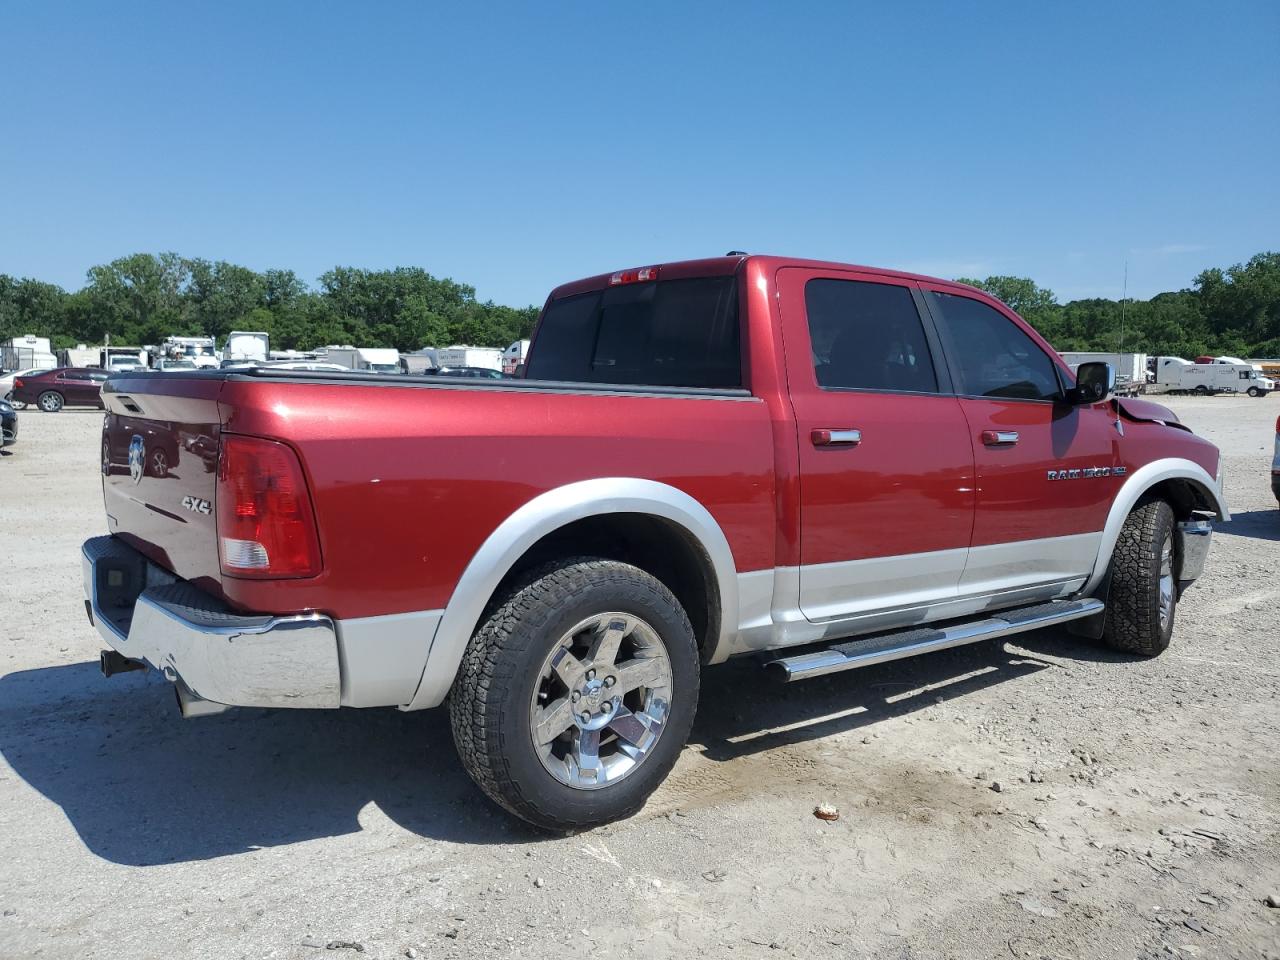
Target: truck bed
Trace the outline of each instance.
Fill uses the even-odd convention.
[[[683,490],[705,505],[725,531],[740,572],[773,566],[776,524],[773,433],[766,406],[746,390],[643,387],[524,380],[476,381],[440,377],[256,369],[112,375],[104,387],[104,491],[110,531],[171,572],[246,612],[284,614],[316,610],[344,619],[443,608],[470,558],[501,521],[545,490],[582,480],[621,475],[658,480]],[[225,575],[219,569],[216,518],[217,445],[223,433],[255,436],[287,443],[300,457],[319,527],[323,569],[315,578],[263,581]],[[165,463],[139,470],[128,454],[137,437],[147,452],[163,451]]]

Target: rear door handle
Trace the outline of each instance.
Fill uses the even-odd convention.
[[[1013,445],[1017,443],[1019,439],[1019,433],[1014,431],[985,430],[982,434],[982,439],[984,444],[990,446],[1000,446]]]
[[[856,429],[831,429],[824,428],[811,430],[811,440],[814,446],[852,446],[861,443],[861,431]]]

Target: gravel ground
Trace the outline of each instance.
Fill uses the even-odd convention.
[[[1182,418],[1224,448],[1233,521],[1217,534],[1206,577],[1183,599],[1172,649],[1154,661],[1136,662],[1054,631],[983,644],[786,687],[772,686],[750,662],[708,670],[694,736],[670,780],[635,819],[578,836],[547,840],[494,810],[459,770],[443,713],[242,711],[181,722],[168,683],[140,673],[103,680],[95,664],[101,643],[83,615],[78,544],[104,529],[97,466],[98,412],[22,413],[20,443],[0,458],[0,553],[12,558],[0,600],[0,956],[310,958],[550,956],[553,951],[645,956],[966,958],[1019,957],[1280,957],[1280,914],[1265,898],[1280,897],[1280,764],[1277,760],[1280,519],[1267,479],[1278,399],[1173,399]],[[814,819],[817,802],[840,808],[837,822]]]

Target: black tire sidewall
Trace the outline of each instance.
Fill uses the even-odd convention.
[[[498,698],[494,729],[498,731],[507,772],[527,804],[567,825],[615,820],[635,812],[666,777],[685,744],[696,710],[699,686],[699,664],[696,644],[684,612],[670,602],[647,575],[635,569],[635,576],[594,584],[540,617],[521,623],[513,637],[514,670],[507,690]],[[652,753],[630,774],[617,783],[593,790],[576,789],[560,783],[542,764],[531,740],[529,709],[540,668],[554,645],[575,625],[602,612],[621,612],[641,618],[657,632],[666,648],[672,671],[672,695],[664,731]]]

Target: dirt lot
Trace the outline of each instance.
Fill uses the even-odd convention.
[[[1053,631],[785,687],[771,685],[751,662],[708,670],[693,738],[670,781],[636,819],[579,836],[547,840],[496,812],[469,783],[455,759],[444,713],[245,711],[181,722],[168,684],[151,674],[102,679],[96,665],[99,639],[84,617],[78,546],[104,529],[97,466],[100,413],[21,414],[21,442],[0,459],[0,554],[9,558],[0,603],[0,956],[264,958],[545,957],[557,952],[646,956],[837,957],[1280,957],[1280,912],[1263,901],[1280,895],[1280,656],[1280,518],[1267,479],[1278,398],[1173,400],[1184,419],[1224,448],[1234,521],[1218,532],[1206,576],[1182,603],[1173,648],[1155,661],[1132,661]],[[843,816],[829,825],[811,815],[817,801],[837,804]]]

